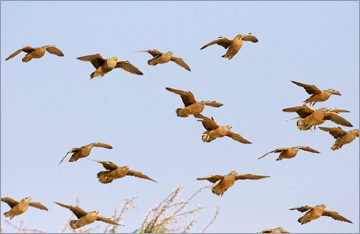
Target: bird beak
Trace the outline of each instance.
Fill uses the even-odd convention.
[[[334,91],[336,90],[332,91],[332,94],[336,95],[340,95],[342,94],[338,91]]]

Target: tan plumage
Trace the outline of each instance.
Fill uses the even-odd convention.
[[[340,149],[343,145],[351,143],[356,137],[359,137],[359,131],[358,129],[354,129],[347,132],[341,128],[339,127],[318,127],[322,130],[330,133],[336,140],[331,149],[334,150]]]
[[[213,118],[209,118],[200,114],[196,114],[198,115],[193,115],[197,118],[201,118],[202,119],[197,121],[203,122],[202,123],[204,127],[207,131],[204,132],[202,136],[202,140],[205,142],[210,142],[218,138],[226,136],[231,137],[232,139],[245,144],[251,144],[251,142],[247,140],[238,134],[231,131],[230,130],[232,127],[228,125],[224,126],[220,126],[215,122]]]
[[[64,56],[64,55],[61,50],[52,45],[45,45],[47,46],[37,47],[25,46],[20,49],[16,51],[7,58],[4,60],[8,60],[14,57],[23,51],[23,52],[27,53],[23,59],[21,60],[24,62],[28,62],[32,59],[39,58],[43,57],[46,51],[47,51],[52,54],[59,56]]]
[[[308,130],[317,125],[321,125],[323,123],[327,120],[330,120],[340,125],[351,127],[352,127],[352,124],[345,119],[336,113],[344,112],[348,112],[350,111],[335,108],[333,109],[322,108],[314,110],[308,106],[304,105],[300,106],[299,106],[283,109],[284,112],[296,112],[300,117],[300,118],[297,122],[297,127],[301,130]]]
[[[127,166],[120,167],[113,163],[109,161],[101,161],[89,159],[90,160],[102,164],[103,166],[107,171],[100,171],[97,175],[99,182],[104,183],[104,184],[111,183],[113,180],[127,176],[133,176],[144,179],[150,180],[156,183],[158,183],[157,182],[146,175],[145,175],[140,172],[133,170],[129,170],[129,167]]]
[[[87,212],[77,206],[72,206],[56,202],[54,202],[60,206],[64,207],[71,210],[76,216],[79,220],[71,220],[69,224],[71,228],[76,229],[92,223],[96,221],[100,221],[114,225],[121,225],[116,222],[106,217],[102,216],[98,216],[99,211],[95,211]]]
[[[352,223],[352,222],[334,211],[324,210],[326,206],[323,204],[313,207],[309,206],[303,206],[292,208],[289,209],[292,210],[297,210],[300,212],[304,212],[308,211],[306,214],[298,219],[298,222],[302,224],[305,224],[313,220],[317,219],[322,216],[328,216],[336,220]]]
[[[275,160],[277,161],[281,160],[284,158],[289,159],[295,157],[300,149],[314,153],[321,153],[307,146],[296,146],[298,147],[280,148],[276,149],[267,153],[259,158],[257,159],[260,159],[266,156],[271,153],[280,153],[279,157]]]
[[[310,103],[310,105],[314,105],[317,102],[322,102],[328,100],[329,98],[332,94],[337,95],[341,95],[340,92],[332,89],[322,90],[319,89],[314,85],[299,83],[301,82],[291,81],[295,84],[299,86],[304,88],[308,94],[312,95],[312,96],[304,101],[306,105],[306,103]]]
[[[138,52],[147,52],[153,56],[153,58],[149,60],[148,61],[148,65],[155,66],[158,64],[162,64],[167,63],[170,61],[172,61],[189,71],[191,71],[190,67],[187,65],[183,59],[178,57],[172,56],[173,52],[171,51],[166,52],[168,53],[163,53],[157,50],[146,50],[142,51],[135,51]]]
[[[242,46],[243,41],[250,41],[254,43],[258,43],[258,39],[250,33],[249,34],[243,35],[240,34],[236,36],[233,40],[231,40],[225,37],[220,37],[217,39],[205,45],[201,48],[199,49],[201,50],[211,45],[217,44],[225,48],[226,49],[228,49],[225,55],[221,56],[224,58],[232,59],[238,52]]]
[[[38,202],[30,202],[31,198],[29,197],[27,197],[21,200],[20,202],[12,198],[8,197],[4,197],[0,200],[8,204],[11,208],[9,211],[4,213],[5,218],[6,217],[10,217],[10,221],[13,217],[20,215],[25,212],[28,208],[30,206],[43,210],[49,210],[45,206]]]
[[[138,68],[133,65],[128,61],[124,60],[120,60],[118,61],[116,56],[111,58],[106,59],[101,56],[103,55],[97,54],[92,54],[94,55],[89,55],[76,58],[82,61],[91,62],[92,64],[96,69],[96,71],[90,74],[91,79],[98,76],[103,76],[115,68],[121,68],[121,69],[130,73],[139,75],[143,75],[143,74]]]
[[[181,90],[166,87],[166,91],[167,90],[176,94],[180,95],[183,102],[185,106],[184,108],[178,108],[176,111],[177,116],[180,117],[187,117],[190,115],[195,115],[200,114],[203,110],[205,105],[206,105],[214,107],[220,107],[224,104],[219,103],[215,101],[205,101],[197,102],[193,94],[189,91],[188,92]]]
[[[62,159],[59,164],[60,165],[65,158],[66,158],[68,154],[73,153],[73,154],[70,159],[69,162],[73,162],[78,160],[80,158],[88,157],[91,151],[92,147],[101,147],[109,149],[112,149],[112,146],[109,145],[104,143],[98,142],[95,143],[91,143],[83,146],[79,148],[77,147],[73,148],[69,151],[67,153]]]
[[[291,233],[285,230],[281,227],[276,227],[278,228],[270,229],[265,229],[259,232],[260,233]]]
[[[224,192],[226,192],[228,188],[229,188],[234,185],[235,181],[239,179],[244,180],[248,179],[251,180],[256,180],[266,178],[270,176],[247,174],[238,175],[236,171],[232,171],[227,175],[212,175],[208,177],[201,178],[197,178],[197,180],[207,180],[213,183],[215,183],[220,180],[220,182],[212,188],[212,193],[213,193],[219,196],[222,196]]]

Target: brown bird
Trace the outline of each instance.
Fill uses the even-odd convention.
[[[235,140],[241,143],[247,144],[251,144],[251,142],[247,140],[238,134],[231,131],[230,130],[232,127],[228,125],[224,126],[220,126],[216,123],[212,117],[211,118],[211,119],[201,114],[196,114],[198,115],[193,115],[197,118],[201,118],[203,120],[197,120],[203,123],[204,128],[208,131],[203,132],[202,139],[205,142],[210,142],[218,138],[226,136],[230,137]]]
[[[6,202],[11,208],[9,211],[4,213],[5,218],[6,217],[10,217],[10,221],[13,217],[20,215],[26,211],[27,211],[28,207],[31,206],[39,209],[48,211],[47,207],[38,202],[30,202],[31,198],[32,197],[27,197],[21,200],[20,202],[13,199],[14,198],[7,197],[3,197],[5,198],[1,198],[1,201]]]
[[[359,137],[359,131],[358,129],[354,129],[347,132],[341,128],[339,127],[318,127],[322,130],[330,133],[336,140],[331,149],[334,150],[340,149],[343,145],[351,143],[356,137]]]
[[[317,151],[316,150],[311,148],[307,146],[296,146],[298,147],[283,148],[279,148],[269,152],[257,159],[260,159],[266,156],[271,153],[280,153],[279,157],[275,160],[277,161],[281,160],[284,158],[288,159],[293,158],[297,155],[299,149],[307,151],[314,153],[321,153]]]
[[[99,182],[103,183],[105,184],[110,183],[115,179],[121,178],[127,176],[133,176],[144,179],[150,180],[157,183],[157,182],[146,175],[145,175],[140,172],[133,170],[129,170],[129,167],[127,166],[120,167],[113,163],[109,161],[101,161],[89,159],[95,162],[101,163],[103,166],[107,171],[100,171],[97,175]]]
[[[24,62],[28,62],[32,59],[44,57],[45,51],[47,51],[52,54],[63,57],[64,55],[61,50],[52,45],[45,45],[47,46],[37,47],[25,46],[22,48],[16,51],[7,58],[4,60],[8,60],[14,57],[23,51],[23,52],[27,53],[23,59],[22,57],[22,61]]]
[[[54,202],[60,206],[64,207],[71,210],[76,216],[79,220],[71,220],[69,224],[71,228],[76,229],[87,225],[92,223],[96,221],[100,221],[114,225],[121,225],[114,221],[109,218],[102,216],[98,216],[99,211],[95,211],[87,212],[77,206],[72,206],[56,202]]]
[[[278,228],[270,229],[265,229],[259,232],[260,233],[291,233],[285,230],[281,227],[276,227]]]
[[[302,206],[289,209],[292,210],[297,210],[301,212],[305,212],[308,211],[305,215],[298,219],[298,222],[302,224],[305,224],[313,220],[317,219],[321,216],[328,216],[336,220],[352,223],[352,222],[334,211],[324,210],[326,206],[323,204],[313,207],[307,206]]]
[[[180,108],[176,109],[176,113],[178,117],[187,117],[190,115],[196,115],[201,113],[204,109],[205,105],[211,106],[214,107],[220,107],[224,104],[219,103],[215,101],[205,101],[197,102],[193,94],[189,91],[188,92],[181,90],[166,87],[166,91],[167,90],[176,94],[180,95],[183,102],[185,106],[185,108]]]
[[[70,159],[69,162],[73,162],[78,160],[80,158],[88,157],[91,151],[92,147],[101,147],[109,149],[112,149],[112,146],[109,145],[104,143],[98,142],[97,143],[93,143],[83,146],[79,148],[76,147],[71,149],[62,159],[59,164],[60,165],[65,158],[66,158],[68,154],[73,153],[73,154]]]
[[[212,188],[212,193],[213,193],[220,196],[224,195],[222,194],[227,191],[227,189],[234,185],[235,181],[239,179],[243,180],[247,179],[252,180],[256,180],[266,178],[271,176],[268,176],[248,174],[237,175],[239,174],[235,171],[231,171],[228,175],[212,175],[208,177],[201,178],[197,178],[197,180],[207,180],[213,183],[215,183],[219,180],[221,181],[220,182]]]
[[[312,128],[313,126],[320,125],[326,121],[326,120],[330,120],[340,125],[351,127],[352,127],[352,124],[345,119],[336,113],[344,112],[348,112],[350,111],[333,108],[335,109],[320,108],[315,110],[305,105],[301,105],[303,106],[299,106],[283,109],[284,112],[295,112],[302,118],[297,121],[297,127],[301,130],[308,130]]]
[[[190,67],[183,61],[183,59],[178,57],[172,56],[173,52],[171,51],[166,52],[168,53],[163,53],[157,50],[145,50],[143,51],[135,51],[138,52],[147,52],[153,56],[153,58],[149,60],[148,59],[148,64],[154,66],[155,66],[158,64],[162,64],[167,63],[170,61],[172,61],[189,71],[191,71]]]
[[[312,95],[312,96],[304,101],[306,103],[304,104],[309,103],[313,106],[317,102],[322,102],[328,100],[329,98],[332,94],[337,95],[341,95],[340,92],[333,89],[321,90],[319,89],[314,85],[299,83],[301,82],[291,81],[295,84],[304,88],[308,94]]]
[[[225,55],[221,56],[224,58],[232,59],[238,52],[242,46],[243,41],[250,41],[254,43],[258,43],[258,39],[250,33],[249,34],[243,35],[240,34],[236,36],[233,40],[231,40],[225,37],[220,37],[217,39],[205,45],[201,48],[199,49],[201,50],[211,45],[217,44],[225,48],[226,49],[228,49]]]
[[[92,64],[96,69],[96,71],[90,74],[91,79],[95,77],[100,76],[102,77],[109,72],[115,68],[121,68],[121,69],[130,73],[139,75],[143,75],[143,73],[136,67],[126,60],[120,60],[118,61],[116,56],[108,59],[103,58],[102,55],[98,54],[92,54],[94,55],[89,55],[76,58],[82,61],[91,62]]]

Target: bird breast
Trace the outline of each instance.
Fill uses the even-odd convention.
[[[116,67],[117,63],[117,61],[113,59],[109,59],[105,61],[107,62],[105,63],[104,64],[103,69],[107,69],[105,70],[109,69],[110,70]]]

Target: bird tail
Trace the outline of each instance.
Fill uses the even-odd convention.
[[[107,172],[105,171],[101,171],[97,174],[97,178],[100,180],[98,181],[105,184],[110,183],[113,181],[109,179],[107,175]]]
[[[177,108],[176,111],[177,116],[180,117],[188,117],[189,116],[184,109],[185,108]]]
[[[79,225],[77,225],[77,221],[79,220],[71,220],[69,224],[71,228],[76,229],[82,227]]]
[[[339,145],[337,144],[335,142],[331,148],[331,150],[337,150],[341,148],[342,146],[343,145]]]
[[[209,131],[205,131],[202,136],[203,143],[204,142],[210,142],[216,139],[216,138],[209,135],[208,132]]]
[[[103,76],[108,72],[106,72],[101,68],[103,67],[99,67],[96,71],[90,74],[91,79],[92,79],[98,76]]]
[[[297,126],[299,129],[300,130],[307,130],[311,129],[312,125],[305,124],[307,123],[303,120],[305,119],[299,119],[297,122]]]
[[[153,60],[155,59],[151,59],[147,61],[148,65],[156,66],[158,64]]]
[[[298,222],[302,224],[306,224],[307,223],[311,221],[309,220],[307,220],[303,218],[305,217],[300,217],[298,220]]]
[[[222,191],[215,186],[215,187],[212,188],[212,193],[213,193],[219,196],[222,196],[223,194],[226,190]]]
[[[28,62],[32,59],[31,55],[30,57],[28,53],[23,59],[22,57],[22,61],[24,62]]]
[[[6,217],[10,217],[10,221],[14,216],[11,217],[11,215],[9,211],[7,212],[5,212],[4,215]]]

